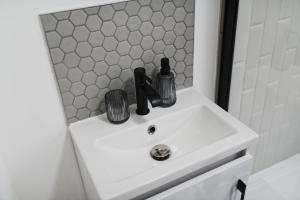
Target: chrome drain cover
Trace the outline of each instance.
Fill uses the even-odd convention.
[[[150,154],[152,158],[156,160],[161,161],[167,160],[170,156],[171,155],[171,151],[169,147],[167,145],[161,144],[157,144],[159,145],[156,145],[151,149]]]

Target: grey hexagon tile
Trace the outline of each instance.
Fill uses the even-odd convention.
[[[53,64],[56,64],[62,62],[62,61],[64,57],[64,53],[58,48],[53,48],[55,49],[50,49],[50,53]]]
[[[103,5],[105,6],[101,6],[99,12],[100,13],[98,13],[102,20],[106,21],[107,20],[111,20],[114,14],[114,10],[112,6],[110,5]]]
[[[128,80],[132,79],[133,75],[133,73],[131,69],[127,69],[125,71],[124,69],[121,73],[120,78],[123,82],[129,81]]]
[[[86,86],[81,82],[75,82],[77,83],[73,83],[70,89],[70,92],[76,96],[84,94]]]
[[[114,35],[115,31],[116,31],[116,27],[114,23],[111,21],[105,21],[107,22],[103,22],[103,24],[101,28],[101,32],[102,32],[104,36],[110,36]]]
[[[176,38],[176,36],[174,32],[173,31],[169,31],[165,33],[163,40],[167,46],[168,45],[173,44]]]
[[[55,30],[57,24],[57,20],[53,15],[49,14],[45,15],[42,15],[41,18],[42,24],[45,31],[50,31]]]
[[[54,13],[54,15],[57,20],[61,20],[68,19],[70,15],[71,12],[69,11],[64,11],[60,12]]]
[[[118,44],[118,41],[113,37],[106,37],[103,42],[103,47],[106,49],[104,50],[111,51],[115,50]]]
[[[102,62],[97,62],[95,65],[95,66],[94,70],[97,75],[103,75],[107,73],[108,67],[109,67],[105,61],[100,61]]]
[[[168,17],[166,18],[165,19],[163,24],[163,28],[164,27],[166,31],[170,31],[173,30],[176,24],[176,23],[173,17]]]
[[[177,62],[174,69],[176,73],[176,74],[181,73],[183,73],[185,69],[185,63],[183,62]]]
[[[106,63],[109,65],[114,65],[118,63],[120,58],[119,54],[117,52],[113,51],[112,52],[108,52],[105,58]]]
[[[62,63],[58,63],[60,64],[55,64],[54,67],[55,72],[56,76],[58,79],[63,78],[65,78],[67,74],[68,70],[68,68]]]
[[[88,16],[86,24],[87,28],[91,31],[95,31],[100,30],[100,28],[102,24],[102,22],[98,15],[90,15],[92,16]]]
[[[185,17],[184,21],[187,27],[188,26],[193,26],[194,24],[194,13],[188,13]]]
[[[154,27],[152,34],[153,39],[155,40],[159,40],[163,39],[165,32],[164,28],[161,26],[157,27]]]
[[[131,67],[132,62],[132,58],[130,56],[126,55],[125,56],[121,56],[118,64],[122,69],[126,69]]]
[[[180,7],[184,6],[186,0],[173,0],[174,3],[176,7]]]
[[[174,59],[178,62],[183,61],[185,58],[186,54],[184,49],[180,49],[178,50],[177,50],[174,56]]]
[[[93,59],[89,57],[85,57],[87,58],[83,58],[80,60],[79,67],[82,70],[80,71],[87,72],[93,70],[95,63]]]
[[[95,31],[97,32],[92,32],[89,37],[88,41],[91,45],[93,47],[97,47],[102,45],[104,38],[103,34],[99,31]]]
[[[117,50],[118,54],[122,56],[123,55],[127,55],[129,53],[131,45],[130,47],[130,44],[126,41],[122,41],[124,42],[119,42],[117,48]]]
[[[175,84],[178,85],[182,85],[184,83],[185,79],[185,78],[184,74],[177,74],[175,78]]]
[[[127,27],[125,26],[121,26],[123,27],[118,27],[115,33],[115,36],[116,38],[119,42],[127,40],[127,39],[129,35],[129,31]]]
[[[134,69],[139,67],[143,67],[144,65],[143,61],[140,59],[136,59],[138,60],[134,60],[132,63],[131,68],[133,71]]]
[[[153,38],[150,36],[146,36],[144,37],[143,38],[141,44],[141,45],[144,50],[152,49],[154,42]]]
[[[151,18],[151,23],[155,26],[159,26],[163,24],[164,20],[164,15],[160,12],[154,12]]]
[[[63,79],[59,79],[58,82],[59,87],[62,94],[63,93],[69,91],[70,87],[71,87],[71,83],[68,79],[64,78]]]
[[[176,8],[172,1],[170,2],[168,2],[163,5],[162,12],[166,17],[171,16],[174,14]]]
[[[122,88],[127,91],[130,104],[135,102],[133,70],[138,67],[145,67],[147,75],[152,76],[157,72],[160,65],[161,58],[166,57],[170,58],[170,65],[175,77],[177,89],[192,86],[193,74],[194,0],[128,0],[130,1],[68,11],[41,16],[41,20],[44,28],[48,46],[66,114],[67,122],[69,123],[105,112],[104,95],[108,90]]]
[[[135,16],[133,16],[129,18],[127,22],[127,26],[130,31],[135,31],[139,29],[141,25],[141,19],[140,21],[139,17]]]
[[[80,69],[76,68],[73,68],[69,70],[67,76],[67,77],[71,82],[75,82],[80,81],[83,75],[83,73]]]
[[[130,53],[130,55],[133,59],[137,59],[140,58],[143,52],[143,49],[139,46],[132,46],[129,55]]]
[[[79,9],[80,10],[75,10],[71,11],[70,18],[70,20],[73,24],[79,26],[77,25],[81,25],[85,24],[87,17],[87,15],[83,10]]]
[[[113,18],[113,22],[114,22],[116,26],[122,26],[126,25],[128,18],[128,16],[126,12],[122,10],[123,11],[117,11],[114,16]]]
[[[84,119],[89,117],[90,113],[90,111],[86,108],[82,108],[80,109],[79,109],[76,116],[79,120]]]
[[[160,40],[161,41],[156,41],[153,46],[153,51],[157,54],[163,53],[166,46],[164,42]]]
[[[184,35],[187,40],[190,40],[194,38],[194,28],[192,27],[188,27],[186,30]]]
[[[80,108],[82,108],[86,106],[88,101],[88,99],[83,95],[79,95],[81,96],[76,96],[73,103],[74,106],[79,109]]]
[[[56,31],[62,36],[64,37],[67,36],[71,36],[73,32],[74,28],[74,25],[68,20],[62,20],[64,21],[59,21],[57,25]]]
[[[107,77],[109,76],[103,75],[101,76],[100,76],[97,78],[96,85],[101,89],[108,87],[109,83],[110,83],[110,79]]]
[[[185,76],[188,77],[192,77],[193,75],[193,66],[191,65],[189,66],[187,66],[184,71]]]
[[[138,14],[141,20],[144,21],[149,21],[151,18],[153,13],[150,7],[142,7],[139,12]]]
[[[192,65],[193,63],[193,54],[189,53],[191,54],[187,54],[184,61],[186,65]]]
[[[125,9],[126,3],[127,2],[119,2],[121,3],[116,3],[112,4],[113,7],[116,11]]]
[[[194,10],[195,5],[195,1],[193,0],[186,0],[185,4],[184,5],[185,10],[188,12],[193,12]]]
[[[78,43],[76,50],[76,52],[79,56],[83,58],[84,57],[86,57],[90,55],[92,50],[92,48],[88,42],[82,42]]]
[[[76,116],[77,110],[73,105],[68,105],[70,106],[66,106],[65,109],[65,113],[67,118],[71,118]]]
[[[52,32],[47,32],[46,35],[47,43],[49,48],[52,48],[59,47],[61,40],[61,36],[55,31],[50,31]]]
[[[87,104],[87,108],[91,111],[94,111],[98,109],[100,104],[100,102],[99,98],[90,98]]]
[[[186,14],[186,12],[184,8],[182,7],[178,8],[177,7],[174,14],[174,18],[176,22],[181,22],[185,20],[187,12]]]
[[[95,47],[97,48],[93,48],[91,55],[91,56],[94,60],[95,61],[100,61],[104,59],[106,55],[106,51],[101,47]]]
[[[136,45],[141,43],[142,37],[141,33],[138,31],[133,31],[135,32],[131,32],[129,36],[128,41],[131,45]]]
[[[89,15],[94,15],[98,13],[99,9],[99,8],[100,7],[97,6],[93,7],[85,8],[84,11]]]
[[[185,51],[188,53],[193,53],[194,45],[194,40],[191,40],[187,41],[184,47]]]
[[[109,87],[111,90],[116,89],[121,89],[123,84],[124,83],[120,80],[122,79],[117,78],[112,80],[111,79],[109,86]]]
[[[90,85],[89,87],[88,85],[85,91],[85,96],[89,98],[92,98],[97,97],[97,96],[99,92],[99,88],[95,85]],[[95,80],[96,82],[96,79]]]
[[[76,40],[78,42],[87,41],[88,38],[90,34],[89,30],[84,26],[78,26],[76,27],[75,28],[73,34],[73,36]]]
[[[151,34],[153,29],[153,24],[152,26],[151,22],[143,22],[140,28],[140,32],[145,36],[145,35],[149,35]]]
[[[164,56],[165,58],[164,54],[156,54],[153,60],[154,65],[157,66],[161,66],[161,60]]]
[[[191,77],[189,77],[185,79],[184,86],[187,87],[191,87],[193,84],[193,78]]]
[[[69,53],[65,55],[64,60],[65,61],[63,61],[65,65],[69,68],[71,68],[75,67],[79,64],[80,60],[79,56],[75,53]]]
[[[138,0],[139,4],[143,6],[150,5],[151,1],[152,0]]]
[[[154,54],[152,50],[148,50],[144,51],[144,52],[142,56],[142,59],[145,64],[151,63],[153,60],[155,55]]]
[[[76,47],[77,43],[76,42],[73,38],[74,37],[65,37],[67,38],[63,38],[61,42],[60,47],[64,52],[65,53],[69,53],[74,51]]]
[[[121,72],[121,68],[117,65],[112,65],[114,66],[110,66],[110,68],[109,68],[107,73],[108,77],[110,77],[112,79],[119,77],[119,76]]]
[[[139,11],[140,7],[139,3],[136,1],[129,1],[126,6],[125,9],[125,10],[129,16],[137,15]]]
[[[174,56],[175,52],[176,52],[176,48],[172,45],[167,45],[165,49],[164,48],[164,52],[165,56],[169,58]]]
[[[73,104],[74,99],[74,95],[70,92],[65,92],[67,93],[63,93],[62,96],[63,105],[65,106]]]
[[[175,25],[175,26],[174,30],[175,34],[179,36],[179,35],[183,35],[185,33],[186,29],[186,27],[184,23],[182,22],[178,23]]]
[[[175,47],[178,49],[184,48],[186,44],[186,40],[184,36],[177,36],[174,43]]]
[[[155,11],[161,10],[164,4],[164,1],[162,0],[152,0],[150,5],[151,5],[152,10]]]

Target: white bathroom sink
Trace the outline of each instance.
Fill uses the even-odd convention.
[[[126,123],[119,125],[114,125],[108,122],[106,115],[102,115],[84,120],[70,125],[70,129],[75,146],[86,189],[90,190],[101,199],[129,199],[140,195],[182,177],[210,164],[242,150],[246,149],[258,136],[251,130],[193,89],[187,89],[179,92],[177,103],[173,106],[169,108],[160,108],[150,109],[150,113],[145,116],[136,115],[132,109],[131,117]],[[158,161],[153,159],[150,155],[150,151],[156,144],[163,144],[169,146],[171,150],[171,156],[166,161]],[[148,127],[155,126],[156,130],[153,134],[148,134]]]

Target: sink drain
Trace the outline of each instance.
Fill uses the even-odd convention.
[[[161,144],[157,144],[159,145],[156,145],[151,149],[150,154],[152,158],[156,160],[161,161],[167,160],[170,156],[171,155],[171,151],[169,147],[167,145]]]

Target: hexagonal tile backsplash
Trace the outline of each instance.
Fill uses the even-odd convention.
[[[122,88],[127,91],[130,104],[135,102],[134,93],[133,70],[137,67],[145,67],[148,75],[154,77],[160,66],[160,58],[165,57],[170,58],[170,64],[175,77],[177,89],[192,86],[193,72],[194,14],[194,0],[133,0],[118,3],[41,15],[42,22],[49,50],[61,95],[67,121],[69,123],[90,117],[105,112],[104,96],[106,92],[112,89]]]

